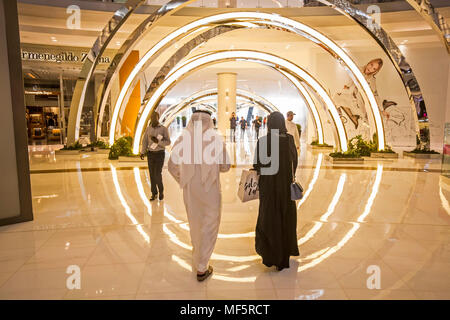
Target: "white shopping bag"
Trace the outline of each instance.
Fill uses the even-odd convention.
[[[242,172],[241,179],[239,185],[238,192],[238,196],[242,202],[245,202],[257,199],[259,198],[259,177],[256,170],[243,170]]]

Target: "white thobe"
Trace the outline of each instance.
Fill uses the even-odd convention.
[[[294,122],[287,120],[285,121],[286,125],[286,128],[289,134],[293,136],[296,147],[298,150],[300,147],[300,137],[297,126]]]
[[[201,165],[195,165],[195,173],[192,179],[186,185],[183,189],[183,197],[189,223],[191,240],[193,249],[193,265],[197,272],[204,272],[207,270],[209,261],[214,249],[218,234],[221,216],[221,190],[219,172],[227,172],[230,168],[230,164],[218,164],[219,168],[216,179],[208,191],[205,189],[204,184],[202,184],[200,171]],[[169,160],[168,165],[168,169],[171,175],[179,182],[180,172],[180,166]]]

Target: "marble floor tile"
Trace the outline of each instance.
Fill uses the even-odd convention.
[[[283,300],[348,300],[348,298],[343,290],[339,288],[333,288],[311,289],[305,289],[294,288],[290,289],[276,289],[276,292],[278,299]]]
[[[64,299],[76,299],[85,298],[94,299],[105,296],[128,295],[134,295],[137,293],[144,270],[145,264],[143,263],[132,263],[128,264],[96,265],[90,266],[86,266],[81,269],[81,289],[68,291]]]
[[[305,188],[305,198],[297,202],[297,233],[300,256],[290,258],[291,267],[280,272],[262,265],[262,259],[255,251],[255,231],[259,201],[242,203],[236,194],[244,164],[221,175],[222,195],[222,213],[218,239],[210,263],[214,268],[213,276],[199,284],[192,269],[192,249],[188,222],[181,189],[164,166],[163,177],[166,192],[164,201],[149,202],[150,184],[146,163],[123,163],[108,160],[106,155],[69,156],[63,157],[52,155],[53,150],[35,148],[31,155],[31,180],[33,197],[34,221],[0,227],[0,299],[186,299],[191,300],[214,299],[305,299],[450,299],[450,217],[442,197],[449,201],[447,189],[441,192],[442,182],[439,173],[433,171],[440,168],[439,161],[403,159],[388,161],[368,160],[362,165],[336,166],[324,160],[323,154],[303,145],[297,178]],[[81,290],[68,290],[66,282],[70,275],[66,272],[69,265],[78,265],[81,269]],[[368,266],[380,266],[381,276],[381,290],[367,289]],[[254,147],[254,142],[236,143],[237,158],[249,156],[245,150]]]

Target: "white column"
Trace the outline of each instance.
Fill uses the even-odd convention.
[[[226,130],[229,129],[229,119],[232,113],[236,111],[236,73],[218,73],[218,100],[217,104],[218,108],[217,114],[218,118],[218,129],[222,135],[226,136]]]

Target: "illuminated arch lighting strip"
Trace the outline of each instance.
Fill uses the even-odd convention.
[[[381,150],[385,148],[385,139],[382,118],[374,95],[364,76],[357,66],[344,50],[330,39],[316,30],[297,21],[277,15],[257,12],[233,12],[211,16],[195,21],[176,30],[156,44],[153,48],[148,51],[131,72],[120,92],[119,97],[114,107],[111,128],[115,128],[120,107],[133,80],[138,74],[140,70],[150,58],[171,41],[183,34],[204,25],[228,20],[251,19],[268,20],[273,24],[280,23],[300,31],[297,34],[304,36],[305,33],[309,39],[315,42],[323,45],[330,49],[331,53],[340,58],[347,66],[353,74],[362,88],[365,95],[368,99],[376,125],[376,129],[378,136],[378,149]],[[114,131],[112,131],[112,139],[110,130],[110,143],[114,143]]]
[[[339,180],[337,187],[336,192],[326,212],[321,216],[319,220],[323,222],[315,222],[314,226],[305,236],[298,240],[298,244],[301,245],[305,243],[310,239],[321,229],[323,225],[327,220],[330,215],[334,212],[337,204],[343,192],[343,191],[345,184],[347,175],[344,173],[342,173]],[[309,258],[304,258],[307,259]]]
[[[309,194],[313,188],[318,176],[321,166],[323,154],[320,154],[318,159],[316,163],[316,167],[312,181],[308,187],[307,194]],[[165,207],[165,211],[164,215],[171,221],[177,223],[180,228],[186,231],[190,231],[188,226],[188,222],[184,222],[175,218],[170,214]],[[231,238],[254,237],[256,232],[247,232],[249,233],[233,234],[218,234],[218,238],[227,239]],[[338,189],[335,194],[339,194],[338,198],[342,192],[341,189],[343,190],[343,185],[345,182],[345,177],[343,182],[341,182],[343,179],[341,174],[341,178],[338,185]],[[302,238],[298,241],[299,245],[300,245],[307,241],[313,235],[307,236],[311,233],[309,231],[306,236]],[[338,200],[336,200],[331,203],[327,212],[334,210],[335,204],[332,203],[337,203]],[[320,218],[322,219],[326,218],[330,215],[326,213],[326,214]],[[314,230],[315,228],[311,229]],[[170,235],[173,236],[173,234]]]
[[[315,125],[319,141],[320,144],[324,143],[324,137],[322,123],[316,107],[309,93],[297,78],[284,71],[274,68],[275,70],[280,72],[290,81],[291,81],[305,101],[309,110],[313,114],[314,124]],[[259,96],[255,95],[249,92],[238,88],[237,93],[243,95],[247,95],[249,96],[259,103],[259,100],[263,101],[266,105],[270,105],[272,110],[269,110],[269,112],[276,111],[280,110],[271,103],[265,99]],[[197,93],[192,96],[187,98],[178,104],[186,103],[196,98]],[[209,92],[217,91],[217,89],[210,90],[205,90],[205,95]],[[164,112],[168,112],[171,107],[170,107]],[[164,113],[160,118],[164,119]]]
[[[323,130],[320,117],[318,113],[315,105],[309,93],[300,82],[296,77],[290,75],[286,72],[282,70],[278,70],[277,68],[272,68],[280,72],[288,78],[288,80],[292,82],[299,92],[300,94],[307,103],[308,108],[313,115],[314,123],[318,135],[319,143],[323,143],[324,136],[323,135]],[[204,53],[192,58],[191,58],[184,62],[185,65],[192,62],[200,57],[208,56],[208,53]],[[171,70],[167,77],[169,77],[178,69],[182,67],[181,66],[177,66]],[[255,61],[260,63],[262,61]]]
[[[203,99],[199,101],[190,102],[186,104],[181,105],[177,105],[176,109],[172,110],[171,114],[166,116],[160,121],[162,125],[167,126],[171,123],[176,116],[187,108],[193,108],[207,104],[211,103],[214,103],[218,100],[208,99]],[[271,113],[267,109],[263,107],[259,104],[249,99],[238,98],[237,100],[240,104],[244,104],[246,106],[250,106],[262,109],[265,111]],[[207,107],[212,112],[217,112],[217,107],[212,106],[208,104]],[[239,109],[240,107],[236,108]]]
[[[379,164],[377,168],[376,176],[375,181],[372,187],[372,191],[366,203],[365,209],[362,214],[358,217],[357,222],[352,222],[353,226],[341,240],[334,246],[330,248],[323,254],[312,261],[298,268],[298,272],[304,271],[320,263],[327,258],[342,248],[354,235],[359,228],[361,224],[370,212],[375,198],[379,190],[379,186],[381,181],[383,170],[383,165]]]
[[[199,100],[210,96],[216,96],[219,90],[215,89],[210,89],[208,90],[201,91],[194,94],[178,103],[174,104],[166,109],[160,116],[161,122],[164,125],[170,124],[174,117],[185,108],[190,105],[194,102],[198,101],[198,104],[204,100]],[[259,96],[253,94],[244,90],[238,89],[237,92],[237,96],[245,99],[245,100],[253,103],[253,101],[266,111],[269,112],[278,111],[280,110],[271,103],[265,99]]]
[[[202,99],[202,100],[186,103],[188,104],[180,105],[174,111],[173,109],[171,114],[167,116],[159,122],[164,126],[168,126],[173,121],[176,116],[187,108],[194,108],[201,107],[209,109],[212,113],[217,112],[217,107],[213,106],[217,101],[217,99]],[[237,99],[240,105],[250,106],[262,109],[267,112],[266,108],[261,107],[261,105],[250,100],[244,99],[242,97]],[[237,109],[241,109],[241,106],[238,106]]]
[[[256,279],[256,277],[241,277],[239,278],[222,275],[215,272],[215,273],[212,274],[212,278],[219,280],[220,280],[231,282],[254,282]],[[172,255],[172,261],[176,262],[179,265],[183,268],[189,271],[192,271],[192,266],[187,263],[187,262],[176,255]],[[243,268],[239,268],[241,269],[235,270],[238,271],[243,270]],[[228,269],[230,271],[234,271],[229,269]]]
[[[292,82],[306,102],[309,110],[312,113],[318,139],[319,144],[324,144],[324,136],[322,123],[318,112],[316,106],[311,97],[311,96],[300,81],[297,78],[282,70],[278,70],[277,68],[272,68],[275,70],[282,73],[288,80]],[[166,77],[170,77],[173,73],[183,65],[185,65],[201,57],[209,55],[207,52],[198,55],[194,57],[188,59],[183,62],[178,64],[170,71]],[[279,111],[275,106],[266,100],[261,97],[256,96],[251,93],[241,89],[236,90],[239,94],[242,90],[242,92],[254,96],[255,100],[260,99],[267,104],[272,106],[275,111]],[[180,104],[184,101],[190,101],[195,98],[196,94],[192,96],[187,98],[178,104]],[[116,128],[110,132],[110,140],[111,136],[115,136]],[[161,119],[165,119],[165,114],[161,115]],[[123,106],[123,103],[119,108],[119,113],[120,115],[120,110]],[[168,112],[171,107],[164,112]],[[114,128],[111,126],[110,131]],[[117,121],[116,124],[117,127]]]
[[[141,199],[147,208],[147,211],[150,216],[152,216],[152,209],[151,204],[147,197],[146,196],[141,178],[140,174],[140,170],[138,167],[134,167],[136,168],[133,168],[135,181],[137,186],[139,195]]]
[[[287,71],[294,73],[298,77],[302,79],[310,85],[318,94],[326,104],[333,118],[339,139],[339,143],[342,151],[347,151],[347,142],[346,131],[340,118],[336,107],[326,91],[311,75],[301,68],[289,61],[274,55],[257,51],[241,50],[229,50],[231,51],[216,52],[203,56],[187,64],[182,66],[168,77],[156,90],[145,106],[137,125],[133,145],[133,152],[138,154],[142,133],[147,120],[150,113],[161,100],[168,90],[189,73],[200,68],[205,67],[209,65],[232,60],[258,61],[260,63],[264,62],[270,65],[276,65],[283,68]],[[110,132],[112,134],[115,130],[111,125]]]
[[[308,187],[308,188],[303,197],[299,202],[297,206],[297,210],[299,209],[301,205],[305,202],[309,195],[312,191],[317,180],[320,172],[321,166],[323,159],[323,155],[321,152],[318,156],[318,158],[316,166],[313,177]]]
[[[359,228],[361,223],[370,212],[375,198],[378,193],[383,171],[383,166],[381,163],[377,168],[376,178],[372,188],[372,191],[367,201],[364,211],[357,219],[358,223],[353,222],[353,226],[347,233],[335,246],[322,249],[308,256],[307,258],[314,258],[314,260],[298,268],[298,272],[304,271],[318,264],[342,248],[354,235]],[[245,262],[257,260],[261,257],[256,255],[254,256],[239,257],[217,254],[213,254],[211,259],[216,260],[220,260],[240,262]],[[175,233],[174,233],[167,228],[166,223],[163,226],[163,231],[168,235],[170,240],[176,244],[188,250],[192,250],[192,247],[179,240]],[[299,258],[302,262],[305,258]],[[327,215],[322,217],[327,218]],[[341,181],[345,181],[342,178]]]
[[[280,70],[284,76],[288,78],[300,92],[301,94],[305,100],[310,111],[313,115],[314,123],[316,127],[316,131],[318,136],[318,143],[323,145],[324,141],[324,134],[321,119],[319,114],[310,94],[297,78],[282,70]]]
[[[252,261],[259,260],[261,257],[257,255],[249,256],[233,256],[213,253],[211,257],[212,260],[218,260],[236,262],[247,262]],[[180,240],[175,233],[170,230],[167,226],[167,224],[163,224],[163,230],[169,237],[170,241],[187,250],[192,250],[192,246],[189,245]]]
[[[118,179],[117,174],[116,168],[111,164],[110,163],[111,172],[114,185],[116,192],[117,195],[122,205],[125,210],[125,213],[130,220],[136,227],[138,231],[142,236],[147,243],[151,242],[150,241],[150,238],[146,232],[144,231],[142,227],[131,212],[131,210],[126,201],[122,193]]]

